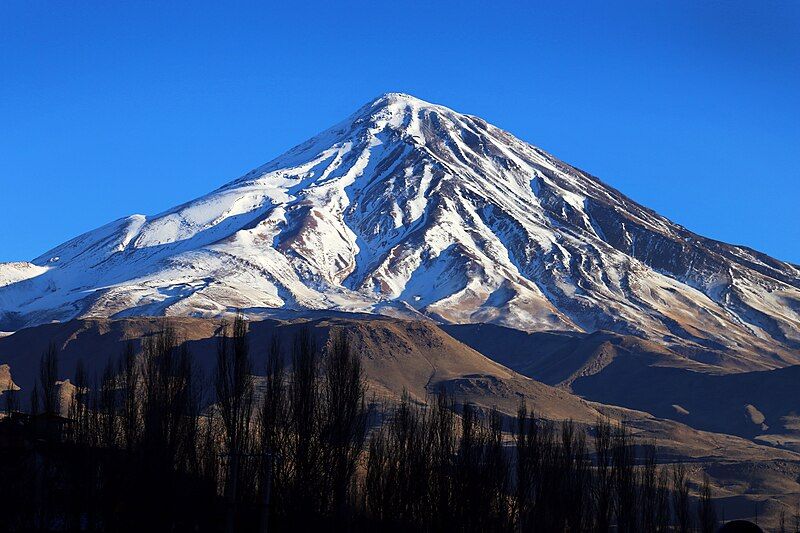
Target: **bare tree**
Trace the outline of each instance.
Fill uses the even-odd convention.
[[[662,533],[668,531],[670,527],[670,491],[669,487],[670,481],[670,475],[666,466],[659,469],[656,493],[655,531]]]
[[[717,529],[717,517],[715,507],[711,497],[710,480],[708,474],[704,473],[702,485],[700,491],[698,503],[698,517],[701,533],[714,533]]]
[[[611,525],[611,516],[613,508],[613,491],[612,452],[612,429],[609,421],[605,419],[597,422],[594,429],[594,443],[596,460],[595,479],[595,510],[596,520],[595,529],[599,532],[607,532]]]
[[[74,377],[74,387],[69,410],[69,416],[72,420],[72,438],[77,443],[84,444],[88,442],[89,436],[89,425],[88,396],[89,388],[86,374],[83,359],[78,359]]]
[[[430,504],[430,512],[435,530],[446,530],[453,522],[454,509],[453,494],[453,460],[456,448],[455,402],[449,398],[444,388],[440,388],[432,406],[429,419],[430,431],[432,437],[430,442],[431,480],[433,488]]]
[[[681,533],[687,533],[691,530],[692,524],[689,499],[689,487],[687,467],[683,462],[678,462],[673,465],[672,476],[673,484],[672,488],[673,508],[675,519],[675,529]]]
[[[281,353],[281,347],[277,335],[273,335],[268,355],[267,364],[265,386],[260,416],[260,438],[262,450],[267,451],[275,451],[278,447],[278,442],[281,436],[281,423],[286,417],[286,400],[285,396],[286,374]]]
[[[488,429],[485,440],[482,460],[480,465],[482,472],[481,477],[485,486],[486,497],[485,501],[487,507],[483,514],[487,529],[502,530],[511,529],[513,521],[511,510],[508,504],[508,496],[511,486],[508,458],[504,449],[503,418],[494,406],[490,411],[488,419]]]
[[[321,390],[317,349],[309,329],[303,328],[295,336],[292,354],[292,371],[288,386],[289,414],[291,438],[285,459],[287,467],[291,469],[291,485],[287,488],[290,500],[289,507],[296,520],[302,522],[311,516],[320,512],[321,481],[320,476],[320,402]]]
[[[566,472],[569,476],[567,483],[567,524],[570,531],[584,531],[591,528],[591,499],[592,471],[588,457],[585,432],[578,430],[572,420],[567,420],[562,425],[562,454]]]
[[[644,456],[643,463],[640,470],[639,481],[640,492],[639,527],[640,531],[656,531],[657,499],[658,486],[655,444],[656,443],[652,442],[644,446]]]
[[[126,449],[131,452],[137,444],[141,435],[141,402],[140,398],[141,390],[141,378],[136,359],[133,343],[129,341],[126,345],[120,364],[119,373],[122,377],[123,382],[121,405],[122,403],[123,417],[122,432]]]
[[[424,529],[426,525],[432,523],[431,509],[435,490],[431,478],[433,458],[431,452],[432,436],[430,418],[421,406],[415,405],[405,390],[398,404],[383,415],[384,422],[381,428],[372,435],[369,446],[364,494],[368,516],[374,523],[390,525],[394,528]],[[454,521],[449,524],[450,529],[458,530],[459,524]],[[449,476],[456,477],[454,462]],[[454,486],[459,482],[453,480]]]
[[[242,314],[235,317],[232,329],[232,336],[228,336],[228,325],[224,324],[218,341],[217,360],[215,379],[215,387],[217,404],[224,431],[225,452],[229,462],[228,475],[226,479],[225,492],[229,507],[227,527],[228,532],[234,530],[235,510],[241,463],[249,441],[254,393],[251,363],[247,338],[247,324]]]
[[[271,521],[271,512],[276,460],[282,456],[283,444],[286,440],[285,422],[287,417],[287,412],[285,382],[286,378],[282,355],[280,342],[277,335],[273,334],[269,350],[267,361],[265,385],[259,420],[259,439],[261,464],[260,471],[261,531],[268,531]],[[284,476],[279,475],[279,486],[283,486]]]
[[[515,509],[517,528],[523,530],[530,530],[532,525],[534,506],[538,491],[537,482],[541,479],[537,476],[540,456],[539,449],[540,437],[539,426],[533,413],[528,413],[526,405],[523,398],[517,412],[515,433],[516,471]]]
[[[636,447],[630,436],[629,431],[620,423],[615,429],[612,437],[613,447],[612,457],[616,503],[617,529],[621,532],[635,532],[637,528],[637,520],[636,511],[638,507],[635,469],[636,459]]]
[[[359,456],[363,448],[366,435],[367,412],[365,402],[366,388],[360,358],[353,350],[345,331],[336,329],[331,336],[325,362],[322,396],[322,423],[321,432],[326,456],[323,465],[331,500],[330,506],[336,519],[335,525],[339,528],[345,527],[345,514],[348,503],[347,495],[353,481]]]
[[[58,414],[59,405],[58,396],[58,388],[56,383],[58,379],[58,352],[54,343],[51,342],[42,356],[40,363],[40,374],[39,379],[42,391],[42,403],[45,413],[50,415],[54,414]]]
[[[111,360],[109,359],[104,370],[100,386],[98,415],[99,419],[99,426],[100,441],[101,445],[107,448],[112,448],[116,447],[118,441],[117,410],[117,396],[116,375],[114,367]]]
[[[141,472],[136,473],[142,485],[150,487],[142,496],[149,523],[156,523],[161,528],[173,528],[174,516],[169,509],[181,495],[174,488],[179,482],[178,472],[192,472],[197,463],[195,455],[199,411],[197,389],[197,374],[185,343],[180,343],[173,328],[165,327],[145,339],[143,343],[141,382],[141,435],[134,451],[140,461]],[[126,421],[123,425],[127,426],[135,422]]]

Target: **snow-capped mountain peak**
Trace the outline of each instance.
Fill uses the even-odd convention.
[[[691,356],[708,361],[723,351],[761,352],[756,362],[743,355],[742,366],[779,366],[790,359],[790,351],[800,345],[800,269],[750,250],[707,240],[642,207],[600,181],[480,119],[400,93],[387,93],[363,106],[350,117],[268,163],[202,197],[155,216],[132,215],[75,238],[27,264],[0,265],[0,330],[86,315],[171,314],[216,315],[238,307],[254,312],[319,309],[424,315],[444,322],[493,322],[524,329],[613,330],[666,341]]]

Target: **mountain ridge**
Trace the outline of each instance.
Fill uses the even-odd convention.
[[[177,315],[214,316],[240,308],[251,314],[270,314],[274,309],[361,312],[429,318],[442,323],[494,323],[529,331],[556,329],[591,332],[603,329],[663,342],[683,355],[699,359],[726,352],[743,368],[772,368],[800,362],[794,352],[800,347],[800,268],[753,250],[702,237],[639,204],[592,176],[480,119],[400,93],[387,93],[361,107],[353,115],[273,160],[203,196],[152,216],[131,215],[74,238],[28,263],[0,264],[0,330],[83,316]]]

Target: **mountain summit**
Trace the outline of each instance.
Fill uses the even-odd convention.
[[[665,342],[696,361],[748,368],[775,367],[798,361],[791,353],[800,347],[800,268],[752,250],[703,238],[643,207],[598,180],[481,119],[399,93],[388,93],[363,106],[351,117],[253,171],[207,195],[154,216],[132,215],[70,240],[29,263],[0,263],[0,330],[84,316],[171,315],[215,316],[240,307],[252,314],[291,310],[328,310],[421,316],[449,323],[490,322],[522,329],[610,330]]]

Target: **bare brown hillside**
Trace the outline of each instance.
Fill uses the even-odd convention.
[[[361,354],[371,396],[382,402],[391,401],[406,391],[415,399],[422,400],[443,387],[460,402],[469,401],[484,410],[494,406],[511,418],[522,399],[541,417],[553,420],[571,419],[588,427],[602,415],[627,424],[640,439],[655,442],[665,460],[680,458],[691,462],[691,470],[696,480],[704,470],[713,475],[718,496],[726,501],[727,516],[750,516],[753,500],[764,500],[765,509],[778,509],[781,501],[789,502],[800,493],[800,454],[768,445],[775,442],[756,441],[690,424],[694,419],[666,416],[654,407],[653,411],[621,401],[602,401],[601,395],[624,394],[629,389],[632,397],[646,398],[647,380],[638,389],[621,386],[623,377],[616,371],[619,360],[648,380],[670,372],[689,372],[686,367],[701,365],[649,343],[611,336],[581,336],[553,334],[523,334],[532,340],[541,340],[542,352],[535,350],[534,344],[520,344],[512,331],[482,327],[481,334],[465,339],[491,354],[495,361],[429,322],[364,316],[252,321],[249,327],[249,344],[256,372],[261,374],[272,338],[277,335],[287,356],[294,336],[302,328],[310,328],[319,347],[325,345],[333,329],[346,329],[353,347]],[[24,402],[37,376],[40,355],[52,341],[60,352],[60,379],[67,380],[73,376],[77,361],[82,358],[90,374],[101,371],[108,360],[118,358],[129,341],[138,349],[141,339],[166,326],[173,327],[207,377],[212,374],[219,321],[209,319],[136,317],[124,319],[85,319],[27,328],[0,339],[0,365],[9,365],[4,374],[20,387]],[[666,385],[660,384],[651,392],[654,396]],[[490,336],[495,330],[508,336]],[[502,351],[512,344],[517,351]],[[612,375],[612,382],[600,381]],[[463,330],[454,335],[464,338]]]

